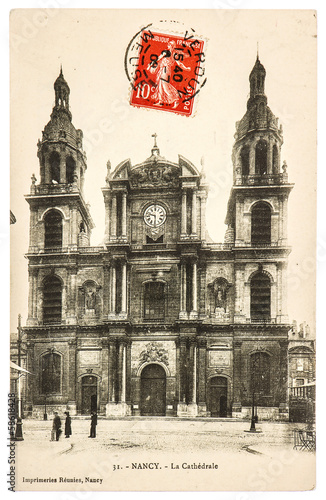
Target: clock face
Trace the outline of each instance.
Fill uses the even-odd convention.
[[[148,207],[145,211],[144,216],[144,220],[147,225],[151,227],[158,227],[162,225],[165,221],[166,219],[166,212],[164,208],[160,205],[154,204]]]

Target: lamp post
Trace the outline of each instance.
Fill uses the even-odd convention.
[[[20,379],[23,373],[18,373],[17,381],[18,383],[18,413],[16,422],[15,437],[15,441],[23,441],[22,418],[22,411],[21,388],[21,383]],[[17,344],[18,352],[18,367],[21,367],[21,351],[22,335],[21,320],[21,316],[19,313],[18,318],[18,328],[17,326],[18,334]]]
[[[21,409],[21,390],[20,379],[22,375],[23,374],[19,374],[17,379],[18,381],[18,414],[16,423],[15,436],[15,440],[17,441],[21,441],[24,439],[23,436],[22,426]]]
[[[48,417],[47,414],[47,410],[46,405],[47,397],[45,394],[44,403],[44,413],[43,417],[44,421],[47,421]]]
[[[255,417],[254,412],[255,394],[255,388],[253,388],[252,397],[252,410],[251,421],[250,432],[256,432],[255,423]]]
[[[260,395],[260,377],[262,377],[261,370],[260,361],[261,349],[258,345],[257,350],[259,357],[253,358],[252,369],[252,398],[251,417],[251,421],[250,430],[245,432],[255,433],[259,433],[263,431],[256,430],[255,424],[258,420],[257,409],[255,415],[255,394],[257,391],[257,386],[258,385],[258,392]],[[257,370],[257,361],[259,365]]]

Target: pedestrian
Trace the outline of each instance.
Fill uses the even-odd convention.
[[[62,432],[61,427],[61,420],[57,412],[54,412],[53,427],[54,432],[55,430],[56,441],[59,441],[60,436]]]
[[[96,437],[96,433],[97,417],[97,413],[93,411],[91,414],[91,421],[90,434],[89,438],[94,438]]]
[[[69,438],[72,433],[71,426],[71,418],[68,411],[65,412],[66,417],[65,422],[65,437],[68,438]]]

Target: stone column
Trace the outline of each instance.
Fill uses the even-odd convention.
[[[187,350],[186,339],[180,339],[180,365],[179,369],[180,373],[180,402],[185,403],[186,401],[186,362]]]
[[[103,268],[103,312],[102,310],[103,317],[107,318],[108,315],[110,311],[109,303],[109,299],[110,293],[109,294],[110,278],[110,268],[108,265],[104,265]]]
[[[108,374],[109,378],[108,383],[108,403],[115,403],[116,399],[116,375],[117,371],[116,360],[117,355],[116,348],[116,344],[115,340],[109,339],[109,355]]]
[[[177,416],[188,416],[188,408],[186,400],[187,384],[187,342],[185,338],[180,338],[179,343],[179,378],[180,382],[179,385],[180,389],[179,394],[179,401],[177,407]]]
[[[114,314],[116,313],[116,263],[114,262],[112,263],[111,272],[111,305],[111,313]]]
[[[126,402],[129,406],[131,403],[131,343],[129,340],[126,345]]]
[[[66,183],[66,159],[65,152],[61,152],[60,159],[60,183]]]
[[[29,271],[29,279],[28,277],[29,284],[28,305],[28,315],[27,324],[29,325],[31,321],[33,324],[35,305],[34,299],[35,293],[34,291],[35,285],[34,277],[35,271],[31,269]]]
[[[27,341],[27,364],[26,368],[30,373],[26,373],[26,405],[32,405],[34,401],[35,392],[34,392],[36,384],[35,383],[35,372],[36,368],[34,364],[34,342],[30,341]]]
[[[112,197],[111,214],[111,237],[112,239],[116,239],[117,233],[117,197],[116,193],[113,193]]]
[[[198,405],[198,413],[205,416],[207,411],[206,402],[206,338],[202,338],[198,340],[198,379],[197,383]]]
[[[124,261],[122,264],[122,284],[121,303],[121,313],[125,315],[126,315],[127,311],[127,263]]]
[[[111,198],[110,194],[105,191],[104,194],[105,198],[105,241],[109,241],[110,237],[110,232],[111,208]]]
[[[186,190],[183,190],[182,193],[182,211],[181,230],[181,235],[186,235],[187,233],[187,194]]]
[[[197,360],[197,356],[196,339],[192,339],[190,345],[189,352],[189,356],[190,362],[188,367],[189,381],[189,402],[187,412],[189,416],[197,416]]]
[[[121,224],[122,230],[122,238],[126,238],[127,236],[127,194],[128,193],[124,192],[122,194],[122,226]]]
[[[254,175],[255,173],[255,144],[252,143],[250,147],[249,160],[249,173],[250,175]]]
[[[123,348],[122,359],[122,367],[121,386],[121,401],[122,403],[126,403],[126,347],[124,344]]]
[[[46,154],[44,159],[45,167],[45,184],[51,184],[51,166],[49,161],[50,153]]]
[[[180,311],[181,313],[184,309],[183,308],[184,303],[183,296],[184,291],[183,290],[183,284],[184,268],[184,263],[181,263],[180,266]]]
[[[198,313],[197,296],[197,264],[195,261],[192,266],[192,309],[191,314],[190,312],[191,317],[197,317]]]
[[[180,308],[179,319],[183,319],[187,316],[186,305],[187,282],[187,272],[186,263],[182,261],[181,265],[181,269],[180,290]]]
[[[272,141],[269,141],[268,143],[267,156],[267,174],[271,175],[273,172],[273,145]]]
[[[118,402],[121,403],[122,401],[122,395],[123,375],[123,366],[124,348],[124,344],[120,339],[119,343],[118,352]]]
[[[78,244],[77,235],[77,208],[73,207],[70,212],[70,223],[68,227],[70,227],[70,242],[71,246],[76,246],[76,248]],[[63,246],[67,245],[68,238],[67,236],[65,240],[65,228],[66,224],[64,224],[63,227]]]
[[[242,408],[241,395],[241,351],[242,341],[234,341],[233,346],[233,396],[232,413],[240,413]]]
[[[77,320],[77,291],[76,282],[77,274],[77,270],[74,266],[70,271],[68,275],[69,289],[68,306],[67,317],[66,322],[67,320],[67,324],[76,324]]]
[[[279,399],[280,413],[282,413],[281,418],[288,421],[288,393],[287,395],[288,389],[288,375],[287,371],[288,361],[288,340],[284,339],[284,340],[279,341],[280,347],[280,362],[279,385]]]
[[[68,400],[69,410],[72,416],[77,414],[76,401],[76,381],[77,383],[76,376],[76,349],[77,343],[76,339],[72,339],[68,341],[69,351],[69,357],[68,370],[69,374],[68,379]]]
[[[193,189],[192,196],[192,236],[196,236],[197,234],[197,190],[195,189]]]
[[[195,404],[197,403],[197,349],[196,344],[194,344],[193,349],[193,378],[192,397],[192,403]]]
[[[205,240],[206,238],[206,223],[205,212],[206,198],[203,194],[200,199],[200,223],[201,225],[200,230],[200,234],[201,240]]]
[[[102,343],[102,372],[101,391],[100,395],[101,395],[99,402],[100,402],[100,408],[101,414],[105,412],[107,401],[108,403],[109,391],[108,387],[109,383],[109,346],[107,338],[102,338],[101,345]]]
[[[243,212],[243,202],[241,198],[239,198],[237,203],[236,204],[236,229],[235,240],[236,246],[242,245],[244,240],[243,233],[243,225],[244,221]]]
[[[283,245],[286,245],[287,243],[287,227],[288,207],[288,197],[286,196],[284,196],[283,201],[283,207],[282,216],[283,214],[282,221],[282,233],[281,237],[283,241],[282,240]]]

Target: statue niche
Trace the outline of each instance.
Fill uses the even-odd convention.
[[[79,308],[81,316],[89,319],[97,317],[100,313],[101,307],[101,300],[99,292],[100,288],[94,281],[88,281],[85,282],[79,290]]]
[[[229,315],[228,304],[228,291],[231,285],[229,283],[225,278],[219,277],[209,286],[210,290],[210,315],[216,318],[221,319],[227,319]]]

